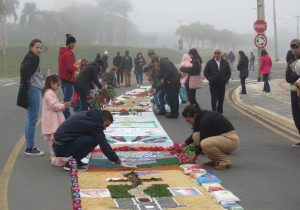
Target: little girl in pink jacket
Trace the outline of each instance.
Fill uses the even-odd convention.
[[[50,150],[50,157],[52,165],[57,165],[56,163],[57,161],[52,146],[54,139],[54,134],[59,126],[65,119],[63,113],[64,110],[70,106],[69,102],[64,104],[60,103],[56,94],[59,88],[61,83],[59,77],[55,74],[51,74],[53,75],[49,75],[46,79],[45,85],[42,92],[43,99],[42,102],[42,134],[46,141],[48,141]]]

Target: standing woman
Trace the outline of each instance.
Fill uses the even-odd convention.
[[[247,94],[246,89],[246,85],[245,83],[246,79],[249,75],[249,69],[248,71],[249,64],[249,60],[248,58],[243,51],[239,51],[239,55],[240,57],[239,62],[237,68],[239,72],[240,70],[240,74],[241,84],[242,90],[240,94],[245,95]]]
[[[267,93],[269,93],[271,92],[269,82],[269,76],[271,72],[272,63],[272,59],[271,58],[266,50],[262,50],[261,54],[260,65],[260,71],[263,77],[264,84],[263,91]]]
[[[199,54],[197,50],[194,48],[189,51],[189,54],[192,59],[191,64],[192,62],[192,67],[188,68],[181,68],[180,71],[188,74],[188,78],[186,83],[186,87],[188,98],[190,102],[190,104],[195,106],[199,107],[199,105],[196,99],[196,89],[191,89],[189,85],[189,80],[191,76],[199,76],[201,73],[202,59]]]
[[[41,55],[43,46],[42,41],[38,39],[35,39],[30,42],[29,51],[24,58],[21,64],[20,71],[20,84],[17,102],[17,105],[23,108],[27,109],[27,118],[25,130],[25,137],[27,146],[26,149],[25,154],[29,156],[40,156],[44,155],[44,152],[35,147],[35,130],[38,117],[40,109],[41,97],[41,91],[43,87],[42,77],[41,70],[39,66],[40,59],[39,56]]]
[[[135,72],[137,84],[137,87],[141,87],[139,86],[143,85],[143,69],[146,64],[146,62],[141,52],[139,52],[136,57],[134,63],[135,61]]]

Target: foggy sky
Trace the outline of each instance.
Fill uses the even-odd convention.
[[[134,6],[130,19],[139,27],[142,32],[169,33],[174,32],[180,24],[188,24],[192,22],[198,21],[215,25],[219,29],[224,29],[226,28],[238,33],[242,33],[253,32],[253,23],[256,19],[256,0],[130,0]],[[281,29],[286,28],[294,32],[296,37],[296,18],[293,17],[300,14],[300,0],[276,0],[277,6],[278,28]],[[20,11],[23,7],[24,2],[36,2],[38,9],[57,10],[61,10],[71,4],[93,3],[93,0],[19,0],[21,3],[18,10]],[[265,0],[266,8],[266,20],[269,25],[267,34],[273,37],[273,19],[272,0]],[[74,15],[84,15],[79,12],[81,11],[74,11]]]

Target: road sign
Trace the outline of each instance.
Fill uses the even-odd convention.
[[[264,20],[257,20],[254,24],[254,30],[258,33],[260,34],[264,33],[267,29],[267,22]]]
[[[267,41],[268,41],[266,36],[263,34],[259,34],[255,37],[254,42],[255,44],[258,49],[262,49],[266,47],[267,45]]]

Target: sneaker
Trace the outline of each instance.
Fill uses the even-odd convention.
[[[79,166],[77,166],[79,172],[83,172],[87,170],[88,169],[82,166],[77,165]],[[70,171],[70,166],[68,161],[64,166],[64,170],[69,171]]]
[[[300,142],[296,143],[291,146],[295,148],[300,148]]]
[[[45,153],[44,152],[39,150],[39,149],[34,147],[34,148],[31,149],[27,148],[26,147],[25,155],[30,156],[36,157],[41,156],[43,156]]]
[[[76,164],[79,164],[77,165],[84,168],[88,168],[89,164],[84,163],[81,161],[80,161]]]
[[[160,110],[162,109],[159,110],[154,114],[159,115],[165,115],[166,113],[166,111],[164,110]]]
[[[178,117],[179,116],[171,113],[168,113],[168,115],[167,113],[165,117],[171,119],[177,119]]]

